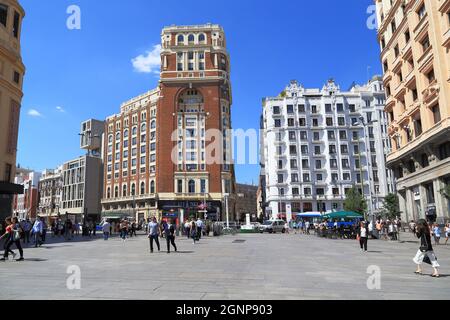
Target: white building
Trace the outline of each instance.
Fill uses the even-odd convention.
[[[62,165],[56,169],[48,169],[43,171],[39,183],[39,216],[44,217],[56,217],[59,212],[61,204],[62,182]]]
[[[375,214],[382,206],[384,197],[390,192],[394,192],[391,173],[385,168],[385,155],[391,150],[386,130],[387,122],[384,111],[385,95],[381,79],[375,76],[369,83],[363,86],[354,85],[349,91],[343,92],[332,79],[321,89],[305,89],[294,80],[278,97],[264,98],[263,105],[262,136],[262,174],[265,180],[266,215],[292,220],[292,214],[299,212],[325,212],[342,210],[346,192],[355,185],[368,199],[372,198],[372,209]]]

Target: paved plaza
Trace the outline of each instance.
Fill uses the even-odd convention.
[[[450,295],[450,246],[436,246],[435,251],[441,266],[442,277],[437,279],[430,277],[432,267],[425,265],[425,276],[414,275],[415,266],[412,260],[418,248],[418,242],[409,234],[401,234],[403,242],[375,240],[369,242],[369,253],[360,252],[357,240],[334,240],[290,233],[292,234],[239,234],[234,236],[210,237],[204,238],[196,245],[181,236],[177,238],[179,252],[168,254],[164,250],[159,253],[150,254],[148,240],[144,234],[123,243],[118,237],[105,242],[100,238],[91,240],[49,243],[40,248],[25,248],[25,262],[0,262],[0,299],[146,299],[157,300],[164,299],[187,300],[269,299],[274,300],[309,299],[448,299]],[[81,290],[67,290],[67,268],[73,265],[79,266],[81,273]],[[367,286],[367,268],[374,265],[379,267],[381,272],[381,289],[369,290]],[[161,239],[162,249],[165,249],[165,240]]]

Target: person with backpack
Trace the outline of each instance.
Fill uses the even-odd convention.
[[[172,224],[170,218],[168,221],[164,221],[162,227],[164,233],[166,238],[167,248],[167,252],[169,255],[170,251],[170,246],[171,244],[174,248],[175,252],[177,252],[177,247],[175,243],[175,227],[173,223]]]
[[[434,270],[432,277],[439,277],[439,273],[438,269],[440,266],[437,261],[436,255],[434,253],[431,241],[431,234],[429,226],[426,220],[420,219],[417,223],[417,231],[416,235],[420,240],[420,246],[415,257],[412,259],[417,266],[416,274],[423,275],[421,266],[423,262],[431,264]]]
[[[7,238],[5,246],[4,257],[0,259],[0,261],[6,261],[10,252],[13,256],[14,259],[16,255],[11,249],[11,246],[15,244],[20,254],[20,258],[15,261],[23,261],[24,259],[23,254],[23,250],[20,242],[21,238],[21,228],[18,220],[15,216],[12,220],[9,216],[5,221],[7,225],[5,234],[0,237],[0,242],[3,238]]]

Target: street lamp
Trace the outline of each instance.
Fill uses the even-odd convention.
[[[365,147],[366,147],[367,161],[368,170],[369,186],[369,214],[374,224],[375,216],[373,208],[372,189],[372,166],[370,144],[368,140],[368,136],[366,132],[366,128],[370,125],[378,122],[378,120],[372,120],[366,122],[364,117],[360,116],[358,121],[354,121],[353,125],[360,125],[363,127]],[[362,187],[363,185],[362,192],[364,196],[364,184],[363,179],[364,181],[363,175],[361,175]],[[362,164],[360,160],[360,167]]]

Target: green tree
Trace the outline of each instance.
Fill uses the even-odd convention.
[[[382,211],[382,213],[385,217],[389,219],[393,219],[399,216],[400,216],[401,212],[399,208],[399,200],[397,194],[390,193],[385,197],[384,202],[384,207]]]
[[[350,189],[346,196],[346,199],[344,203],[344,209],[347,211],[352,211],[361,214],[365,215],[367,211],[367,202],[357,188],[353,187],[354,188]]]

